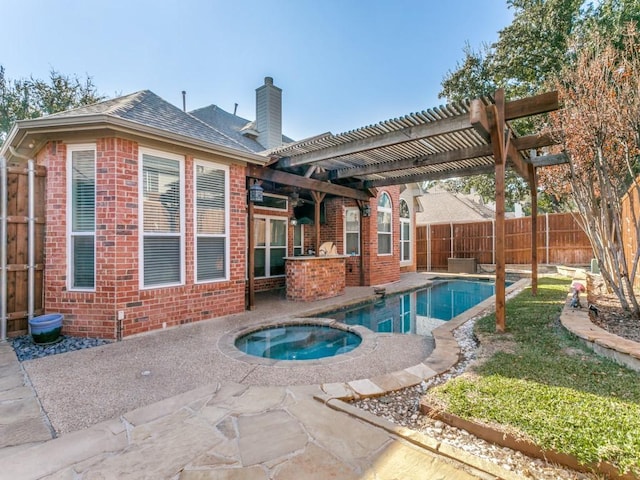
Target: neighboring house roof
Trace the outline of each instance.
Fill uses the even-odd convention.
[[[48,116],[48,118],[69,117],[102,114],[120,118],[144,125],[153,127],[170,132],[206,141],[223,146],[247,151],[256,152],[240,142],[190,114],[185,112],[148,90],[143,90],[134,93],[94,104],[65,111]]]
[[[199,119],[213,128],[220,131],[237,142],[254,152],[261,152],[266,149],[256,140],[257,134],[255,122],[243,118],[228,112],[214,104],[188,112],[193,116]],[[294,140],[282,134],[282,140],[283,144],[292,143]]]
[[[459,195],[443,190],[439,190],[432,192],[428,192],[417,198],[422,206],[422,211],[416,214],[416,224],[422,224],[448,222],[455,222],[477,220],[485,220],[495,218],[495,212],[486,206],[463,195]]]

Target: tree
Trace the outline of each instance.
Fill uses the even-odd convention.
[[[0,66],[0,146],[5,139],[14,121],[34,118],[97,102],[103,100],[104,96],[98,94],[90,76],[82,79],[77,76],[64,75],[53,69],[50,71],[48,81],[33,78],[13,80],[6,78],[4,67]]]
[[[458,63],[454,71],[449,71],[442,82],[442,89],[438,97],[445,98],[450,102],[460,102],[470,98],[478,98],[491,95],[496,91],[495,74],[493,70],[493,65],[491,61],[491,47],[483,43],[481,51],[474,51],[467,42],[464,49],[464,61]]]
[[[625,310],[629,310],[640,320],[640,307],[633,288],[640,256],[640,207],[632,203],[630,208],[632,223],[636,230],[636,243],[632,258],[627,258],[623,244],[624,239],[621,198],[631,186],[640,194],[640,185],[635,181],[640,165],[640,43],[637,30],[631,24],[623,37],[622,49],[616,48],[613,42],[604,40],[602,32],[597,32],[590,43],[582,41],[575,49],[579,52],[575,66],[565,68],[556,83],[564,108],[552,116],[552,127],[557,131],[562,131],[562,145],[571,160],[568,166],[546,171],[545,175],[552,176],[555,189],[570,188],[582,227],[589,237],[607,287],[616,294]]]
[[[550,79],[555,78],[570,55],[569,43],[573,34],[581,28],[585,13],[580,10],[584,0],[507,0],[507,6],[514,10],[514,18],[511,24],[499,32],[498,41],[490,46],[484,45],[481,51],[475,52],[467,44],[464,51],[465,60],[457,65],[456,70],[448,72],[442,83],[442,89],[439,95],[453,101],[493,94],[497,88],[504,88],[506,97],[512,100],[536,94],[549,89]],[[515,202],[530,203],[528,190],[522,178],[508,172],[505,184],[507,188],[507,208]],[[479,175],[463,180],[462,185],[469,184],[465,189],[474,188],[495,199],[495,181],[493,175]],[[520,135],[531,133],[540,126],[529,120],[511,123],[512,128]],[[546,207],[562,209],[565,201],[554,201],[541,191],[538,196]],[[589,10],[588,15],[595,16],[600,11]],[[613,0],[604,1],[609,4]]]

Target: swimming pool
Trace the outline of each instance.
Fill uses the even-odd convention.
[[[395,294],[381,298],[374,302],[363,305],[322,313],[323,317],[335,319],[349,325],[361,325],[375,332],[382,333],[412,333],[422,335],[430,335],[433,329],[467,310],[495,294],[495,283],[490,281],[451,279],[443,279],[435,281],[427,287],[402,294]]]

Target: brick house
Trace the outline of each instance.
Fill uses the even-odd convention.
[[[306,254],[324,242],[334,242],[337,255],[345,256],[344,285],[379,285],[398,280],[401,271],[415,270],[413,244],[414,190],[396,186],[382,187],[364,201],[331,194],[323,198],[319,217],[307,190],[286,183],[263,181],[264,201],[253,204],[252,217],[248,217],[248,172],[253,168],[265,168],[271,159],[269,151],[291,141],[281,133],[281,92],[268,76],[257,92],[257,121],[251,122],[213,106],[186,113],[147,90],[42,118],[16,122],[0,152],[8,162],[22,162],[27,158],[46,168],[44,310],[63,313],[65,334],[117,338],[240,312],[247,307],[248,276],[256,291],[285,287],[285,258]],[[253,218],[254,244],[247,245],[248,218]],[[248,251],[253,255],[253,271],[248,273]]]

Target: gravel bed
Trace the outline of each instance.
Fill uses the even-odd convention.
[[[466,451],[474,455],[494,462],[506,470],[511,471],[526,478],[533,478],[539,480],[574,479],[598,479],[597,475],[585,474],[568,469],[537,459],[526,456],[520,452],[486,442],[464,430],[456,428],[422,414],[419,408],[420,400],[427,390],[463,373],[476,358],[477,341],[473,333],[475,317],[457,329],[453,334],[461,348],[461,360],[457,365],[447,372],[422,383],[416,386],[393,392],[383,396],[368,398],[353,402],[355,406],[381,417],[398,425],[409,428]]]
[[[50,355],[56,354],[104,345],[110,343],[109,341],[97,338],[75,337],[62,335],[59,341],[51,344],[36,344],[30,335],[24,335],[10,339],[11,342],[19,361],[22,361],[40,358]]]

